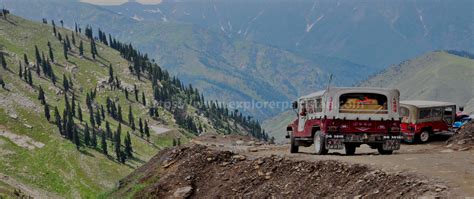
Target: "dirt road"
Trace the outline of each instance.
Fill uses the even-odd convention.
[[[453,197],[466,196],[474,197],[474,150],[462,151],[457,151],[447,148],[444,141],[436,141],[428,144],[412,145],[402,145],[401,149],[392,155],[380,155],[375,151],[364,145],[357,149],[356,155],[350,156],[345,156],[343,151],[332,150],[328,155],[319,156],[312,153],[314,151],[312,147],[301,147],[299,154],[289,154],[289,146],[285,145],[267,145],[255,146],[247,140],[243,141],[239,141],[234,138],[216,136],[208,137],[204,136],[197,139],[193,142],[213,147],[220,150],[228,150],[240,153],[252,158],[259,158],[274,155],[282,156],[297,160],[315,161],[322,160],[336,160],[354,163],[365,164],[375,168],[394,173],[405,173],[407,172],[424,177],[435,179],[448,184],[453,192],[449,195]]]

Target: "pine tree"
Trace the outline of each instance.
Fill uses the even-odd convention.
[[[42,62],[41,56],[38,49],[37,45],[35,45],[35,51],[36,65],[40,65]],[[25,64],[28,65],[29,65],[28,59],[26,55],[26,53],[24,56],[25,60]]]
[[[33,84],[32,75],[30,70],[28,70],[28,83],[31,87]]]
[[[103,154],[108,155],[107,147],[106,136],[103,132],[101,135],[101,141],[102,153],[105,153]]]
[[[146,137],[147,135],[147,139],[148,141],[150,137],[150,133],[148,124],[146,120],[145,121],[144,128],[146,129],[144,130],[145,132]]]
[[[45,116],[48,121],[50,121],[50,114],[49,105],[45,104],[44,106],[44,110]]]
[[[117,116],[117,120],[120,122],[124,121],[123,120],[122,111],[120,104],[118,106]]]
[[[145,107],[146,105],[146,100],[144,92],[142,92],[142,102]]]
[[[91,127],[94,128],[95,126],[95,121],[94,116],[93,109],[91,109],[89,110],[90,114],[89,118],[90,118]]]
[[[53,32],[56,37],[57,34],[56,28],[54,20],[52,20]]]
[[[27,68],[30,64],[30,62],[28,60],[28,56],[25,54],[23,54],[23,60],[25,63],[25,64]]]
[[[3,52],[0,52],[0,61],[2,65],[3,69],[7,69],[7,66],[6,59]]]
[[[96,146],[97,148],[97,134],[95,130],[95,128],[91,128],[92,130],[92,131],[91,146],[95,148]]]
[[[76,127],[73,127],[73,140],[75,144],[77,149],[79,149],[81,145],[81,141],[79,136],[78,131]]]
[[[119,125],[115,134],[114,142],[116,157],[117,157],[117,161],[120,161],[121,159],[121,148],[120,150],[121,146],[121,125],[119,122]]]
[[[95,119],[98,126],[101,126],[102,120],[101,115],[98,109],[95,113]]]
[[[75,97],[75,96],[73,93],[72,96],[71,109],[71,113],[74,117],[76,114],[76,104],[75,100],[76,102]]]
[[[126,156],[130,158],[133,157],[133,150],[131,140],[130,134],[128,131],[124,141],[125,148],[124,148]]]
[[[46,103],[44,92],[41,86],[40,85],[39,91],[38,100],[40,100],[41,104],[43,105],[47,104]]]
[[[138,103],[138,90],[136,85],[134,85],[135,98]]]
[[[143,125],[142,120],[143,119],[139,118],[139,128],[140,136],[143,137],[144,133]]]
[[[66,35],[66,41],[65,39],[66,46],[68,50],[71,50],[71,45],[68,35]]]
[[[134,120],[133,113],[131,105],[129,105],[129,116],[128,114],[129,121],[129,125],[132,129],[133,130],[135,131],[135,125]]]
[[[63,42],[63,51],[65,59],[68,60],[68,49],[66,43],[67,42]]]
[[[105,134],[108,138],[112,138],[112,134],[109,122],[107,120],[105,124],[106,128],[106,132]]]
[[[77,115],[80,122],[83,122],[83,118],[81,106],[79,105],[78,104]]]
[[[95,59],[97,54],[97,51],[95,41],[94,39],[91,39],[91,44],[90,42],[91,46],[91,52],[93,59]]]
[[[72,39],[72,43],[75,47],[76,43],[75,36],[73,32],[71,33]]]
[[[59,129],[60,133],[63,134],[62,129],[61,117],[59,111],[57,107],[55,107],[54,113],[55,119],[55,123]]]
[[[48,44],[49,50],[49,56],[52,62],[54,63],[55,62],[54,58],[54,54],[53,53],[52,48],[49,41],[48,42],[49,46]]]
[[[0,76],[0,85],[4,90],[6,85],[6,84],[2,76]]]
[[[90,138],[91,140],[90,136],[90,132],[88,124],[86,123],[84,131],[84,141],[85,145],[90,146],[91,142],[90,144]]]
[[[109,66],[109,84],[113,82],[114,78],[114,74],[113,69],[111,63]]]
[[[63,74],[63,87],[65,92],[68,92],[69,90],[69,82],[65,74]]]
[[[83,56],[84,54],[84,49],[82,40],[81,39],[79,46],[79,52],[80,56]]]
[[[19,73],[18,74],[20,78],[23,78],[23,71],[22,66],[20,60],[19,62]]]

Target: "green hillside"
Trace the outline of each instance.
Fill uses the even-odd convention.
[[[468,112],[474,112],[474,59],[444,52],[432,52],[404,62],[398,65],[393,66],[361,83],[360,86],[386,87],[399,89],[401,93],[401,99],[435,100],[453,102],[460,106],[464,106]]]
[[[160,150],[177,141],[184,142],[199,133],[207,132],[252,134],[258,136],[260,132],[259,124],[236,114],[231,116],[227,109],[212,103],[205,104],[198,91],[184,85],[141,55],[120,43],[114,43],[121,52],[113,49],[98,40],[94,40],[98,54],[93,58],[91,48],[91,40],[84,35],[70,30],[59,28],[60,23],[56,22],[57,32],[55,36],[50,20],[48,25],[32,22],[9,14],[7,19],[0,18],[0,53],[5,61],[5,67],[0,67],[0,79],[5,83],[5,87],[0,89],[0,197],[12,196],[16,189],[25,195],[41,198],[60,197],[79,198],[95,198],[105,191],[113,188],[119,180],[144,163]],[[61,121],[69,121],[74,133],[72,138],[66,134],[62,135],[55,123],[55,106],[59,109]],[[121,107],[122,122],[113,116],[117,111],[100,114],[99,107],[107,105],[107,99],[113,102],[113,109]],[[97,132],[97,147],[85,144],[86,137],[85,124]],[[105,137],[106,127],[106,120],[109,124],[114,136],[106,139],[108,155],[104,155],[101,143],[101,134]],[[130,131],[133,156],[124,156],[126,133]],[[91,96],[92,111],[102,122],[95,121],[95,126],[90,120],[86,96]],[[121,141],[121,157],[126,157],[126,161],[116,158],[114,141],[118,134]],[[38,97],[40,90],[44,91],[45,100],[51,117],[49,123],[45,116],[45,109]],[[143,135],[139,129],[139,119],[148,124],[150,136]],[[166,102],[182,102],[177,106],[166,106],[162,104],[156,104],[157,97],[166,98]],[[56,85],[43,67],[49,62],[56,80]],[[69,120],[65,116],[71,105],[76,106],[72,110],[76,115]],[[134,66],[144,67],[141,79],[137,78],[137,68],[131,71]],[[129,107],[131,107],[135,129],[130,126]],[[41,65],[37,62],[35,45],[39,50]],[[136,59],[141,58],[139,63],[132,63],[124,57]],[[66,59],[63,48],[66,44],[70,44]],[[148,71],[161,75],[156,81]],[[65,89],[64,76],[68,80],[70,89]],[[109,81],[111,66],[115,81]],[[80,45],[82,41],[84,56],[80,55]],[[156,109],[157,114],[152,117],[149,111]],[[53,56],[49,54],[48,42],[50,42]],[[80,122],[79,112],[83,114]],[[142,94],[145,100],[146,106],[142,100]],[[165,132],[159,129],[170,129]],[[138,92],[133,89],[135,84]],[[137,92],[138,100],[134,99]],[[117,130],[120,123],[121,131]],[[25,54],[28,60],[24,59]]]

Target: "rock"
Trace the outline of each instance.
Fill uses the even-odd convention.
[[[28,124],[24,124],[25,127],[29,129],[32,129],[34,127]]]
[[[218,147],[224,147],[226,145],[222,144],[218,144]]]
[[[212,157],[208,157],[207,160],[209,162],[213,161],[214,159]]]
[[[271,179],[271,176],[265,176],[264,178],[267,180]]]
[[[174,197],[177,198],[188,198],[191,194],[193,190],[194,189],[190,186],[185,186],[187,187],[182,187],[177,189],[173,194]]]
[[[247,145],[251,146],[255,145],[255,141],[251,141],[247,142]]]
[[[444,189],[438,188],[436,188],[435,190],[436,192],[440,192]]]
[[[214,135],[210,136],[211,138],[215,139],[216,137],[217,136]]]
[[[464,148],[460,148],[459,151],[466,151],[471,149],[471,147],[462,147]]]
[[[453,145],[454,144],[450,144],[445,147],[450,148],[453,146]]]
[[[461,140],[457,142],[458,145],[462,145],[466,144],[466,141],[465,140]]]
[[[445,149],[447,150],[443,150],[440,152],[445,153],[450,153],[455,151],[451,149]]]
[[[244,141],[240,140],[236,141],[236,144],[239,145],[243,145],[244,143]]]
[[[257,152],[259,150],[256,148],[250,148],[249,151],[252,152]]]
[[[9,117],[13,119],[18,119],[18,115],[13,113],[12,113],[8,115],[10,116]]]
[[[264,163],[264,161],[260,159],[255,162],[257,163],[255,164],[260,165]]]
[[[246,160],[246,157],[242,155],[236,155],[232,156],[232,159],[235,159],[241,161]]]
[[[259,171],[256,173],[260,176],[263,176],[265,174],[261,171]]]

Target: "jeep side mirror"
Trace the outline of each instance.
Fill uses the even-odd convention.
[[[295,109],[299,108],[298,107],[298,105],[297,101],[294,101],[292,104],[292,108]]]

